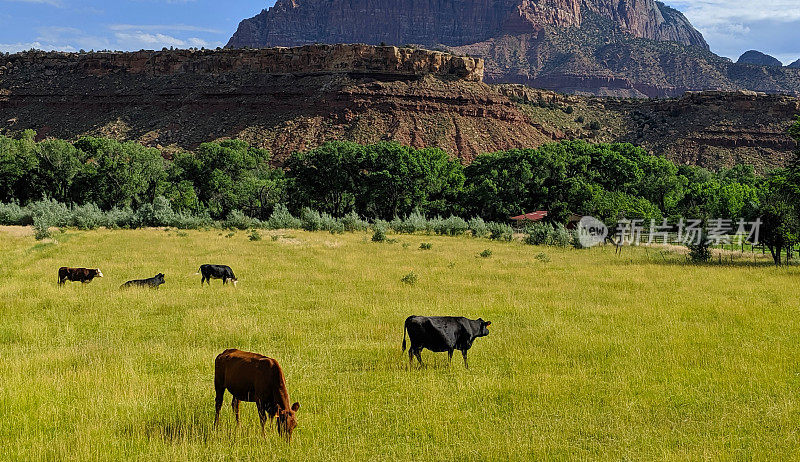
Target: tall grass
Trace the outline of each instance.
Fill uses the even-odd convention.
[[[4,460],[328,460],[733,459],[800,458],[800,329],[797,291],[798,267],[682,265],[683,256],[654,257],[643,249],[630,249],[618,258],[611,247],[580,251],[549,247],[546,262],[536,257],[542,249],[521,244],[453,237],[425,236],[433,249],[419,252],[420,236],[397,236],[410,246],[372,244],[369,232],[338,234],[298,231],[252,242],[244,232],[227,239],[222,231],[167,232],[163,230],[67,231],[55,243],[41,242],[17,229],[0,229],[0,444]],[[288,448],[273,430],[261,439],[254,404],[242,404],[242,426],[235,429],[228,394],[219,429],[213,430],[213,359],[229,346],[261,352],[281,361],[292,400],[300,401],[299,432]],[[409,368],[401,350],[403,320],[411,314],[480,317],[493,322],[489,336],[474,342],[467,371],[458,358],[448,367],[446,354],[422,353],[428,368]],[[240,280],[239,286],[201,287],[197,269],[203,263],[231,264]],[[100,267],[105,277],[86,285],[56,286],[56,269],[62,265]],[[165,272],[167,284],[159,290],[118,291],[121,282]],[[411,272],[419,277],[412,286],[400,280]],[[475,258],[482,250],[491,250],[493,258]]]

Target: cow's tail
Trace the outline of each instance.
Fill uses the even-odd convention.
[[[404,330],[402,346],[402,351],[405,352],[407,347],[406,339],[407,327],[407,320],[405,324],[404,322]]]

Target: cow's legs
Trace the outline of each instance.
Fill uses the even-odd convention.
[[[448,366],[450,366],[452,364],[452,360],[454,349],[453,351],[452,349],[448,351],[449,362]]]
[[[218,424],[220,411],[223,403],[224,391],[224,387],[220,387],[215,385],[216,390],[215,407],[215,416],[214,427],[216,428]]]
[[[240,422],[239,415],[239,408],[240,400],[239,400],[235,397],[233,397],[231,405],[235,416],[237,426],[238,426]]]
[[[464,361],[465,368],[468,369],[467,352],[467,350],[462,350],[462,353]]]
[[[223,285],[226,285],[227,283],[227,278],[225,277],[223,277]]]
[[[261,424],[261,430],[262,436],[265,436],[265,426],[267,419],[266,411],[265,406],[261,401],[257,401],[256,403]]]
[[[415,350],[415,355],[417,358],[420,365],[420,366],[424,366],[424,363],[422,362],[421,355],[422,348],[420,348]]]

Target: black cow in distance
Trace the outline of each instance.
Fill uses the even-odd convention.
[[[238,281],[238,280],[229,266],[221,265],[210,265],[206,264],[201,266],[199,272],[202,276],[201,285],[206,282],[210,285],[211,279],[223,279],[223,285],[227,283],[228,280],[232,281],[235,287]]]
[[[422,366],[421,351],[426,348],[434,352],[447,352],[451,361],[454,350],[461,350],[464,360],[465,368],[468,368],[467,353],[476,338],[489,335],[488,327],[491,323],[481,319],[473,320],[462,317],[433,317],[411,316],[406,319],[404,328],[403,351],[406,351],[406,331],[410,340],[409,357],[409,363],[413,362],[414,355]]]

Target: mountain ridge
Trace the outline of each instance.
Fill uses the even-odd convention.
[[[785,67],[764,68],[734,63],[711,52],[704,38],[679,11],[654,0],[278,0],[274,6],[242,22],[227,47],[295,46],[310,43],[354,43],[402,45],[413,44],[484,58],[488,83],[519,83],[561,92],[622,97],[677,97],[688,91],[716,90],[723,91],[751,90],[770,93],[800,95],[800,69]]]

